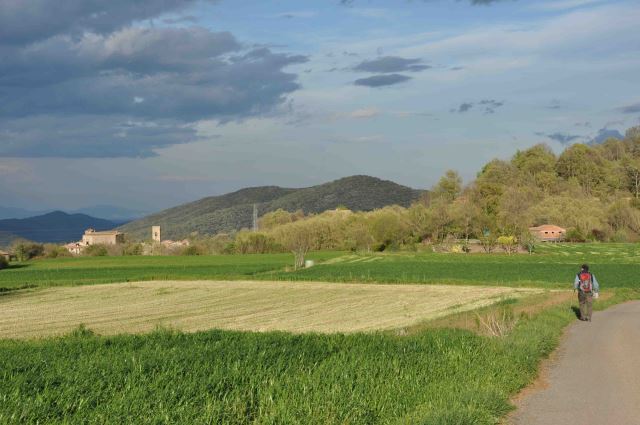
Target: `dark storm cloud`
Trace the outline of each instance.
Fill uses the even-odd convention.
[[[0,157],[34,157],[82,158],[147,157],[156,155],[156,149],[182,143],[187,143],[197,140],[196,132],[191,126],[175,120],[131,121],[129,117],[115,116],[76,115],[69,117],[38,116],[22,118],[5,122],[0,121]]]
[[[548,138],[564,145],[568,144],[573,141],[578,140],[583,138],[583,136],[558,132],[550,134],[548,134],[541,132],[536,132],[535,135]]]
[[[265,47],[248,49],[229,32],[213,32],[204,28],[151,28],[125,27],[109,33],[85,32],[80,34],[60,33],[45,39],[22,45],[6,42],[0,36],[0,128],[2,132],[1,156],[68,156],[72,157],[149,156],[155,148],[194,140],[195,134],[192,125],[199,120],[210,119],[222,122],[268,113],[285,101],[287,94],[299,88],[296,74],[285,72],[284,67],[308,61],[305,56],[276,53]],[[134,14],[151,13],[160,2],[148,2],[150,9],[139,6],[129,9],[116,0],[114,12],[107,15],[117,17],[125,10],[133,10]],[[162,12],[189,3],[166,0]],[[3,11],[0,22],[9,15],[18,16],[18,11]],[[133,128],[122,123],[135,122]],[[109,22],[127,22],[115,19]],[[14,8],[21,9],[16,2]]]
[[[384,74],[382,75],[375,75],[370,77],[358,79],[354,81],[354,84],[359,86],[376,87],[381,87],[388,86],[400,83],[407,81],[411,79],[411,77],[399,74]]]
[[[370,60],[366,60],[357,65],[353,68],[355,71],[359,71],[375,73],[413,72],[417,72],[432,68],[428,65],[421,64],[421,59],[415,59],[392,56],[386,56]]]
[[[484,114],[493,114],[496,110],[504,105],[504,101],[499,101],[492,99],[483,99],[476,103],[470,102],[465,102],[459,105],[459,107],[450,110],[451,113],[465,113],[469,111],[476,106],[478,106],[483,109]]]
[[[167,18],[163,19],[163,22],[167,24],[171,24],[186,23],[186,22],[190,23],[194,23],[198,22],[198,18],[196,16],[190,15],[186,15],[188,16],[182,16],[175,18]]]
[[[484,113],[487,114],[491,114],[495,113],[495,110],[503,106],[505,102],[501,101],[497,101],[493,99],[487,99],[479,101],[479,105],[480,105],[484,107]]]
[[[589,144],[599,144],[605,141],[610,138],[614,138],[620,140],[624,139],[624,136],[616,129],[612,129],[606,127],[599,129],[597,134],[590,140]]]
[[[464,113],[468,111],[473,108],[474,105],[471,103],[463,103],[457,108],[457,112],[460,113]],[[454,111],[456,111],[455,109]]]
[[[50,0],[3,0],[0,4],[0,40],[6,44],[22,44],[44,39],[57,34],[87,31],[104,34],[125,26],[133,22],[157,17],[165,13],[178,11],[196,3],[196,0],[148,0],[142,1],[120,0],[66,0],[62,1]]]
[[[640,113],[640,102],[633,104],[629,105],[619,108],[620,111],[627,114],[638,113]]]

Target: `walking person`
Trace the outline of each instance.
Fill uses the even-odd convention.
[[[574,282],[574,290],[578,290],[578,297],[580,309],[580,320],[585,321],[591,321],[593,298],[598,298],[599,290],[599,285],[595,276],[589,271],[589,267],[586,263],[581,266],[581,271],[576,276]]]

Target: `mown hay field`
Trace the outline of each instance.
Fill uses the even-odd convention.
[[[460,311],[465,311],[489,305],[507,297],[514,298],[541,291],[500,287],[421,285],[391,285],[241,281],[152,281],[130,283],[48,288],[44,289],[16,291],[0,297],[0,338],[31,338],[64,334],[82,325],[99,334],[138,333],[151,331],[160,326],[188,332],[215,328],[231,330],[309,332],[350,332],[394,329]]]

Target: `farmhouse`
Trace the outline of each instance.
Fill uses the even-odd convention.
[[[81,254],[84,248],[79,242],[73,242],[65,245],[65,248],[72,254],[77,255]]]
[[[87,246],[97,244],[114,245],[120,243],[124,243],[124,233],[117,231],[113,230],[109,231],[97,231],[91,228],[86,230],[82,238],[81,245]]]
[[[555,242],[564,240],[566,233],[566,229],[555,225],[545,224],[547,225],[543,225],[529,228],[530,233],[538,238],[539,240],[549,242]]]
[[[11,257],[11,255],[7,252],[0,250],[0,258],[5,257],[3,258],[7,261],[10,261]]]

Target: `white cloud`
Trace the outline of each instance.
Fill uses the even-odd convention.
[[[349,117],[359,119],[366,119],[373,118],[379,115],[380,113],[379,109],[373,108],[366,108],[362,109],[358,109],[353,111],[348,114]]]

